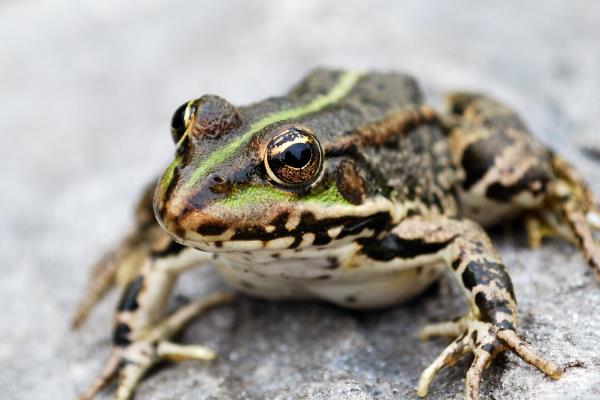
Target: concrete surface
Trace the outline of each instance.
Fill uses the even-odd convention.
[[[448,1],[271,1],[47,1],[0,1],[0,150],[2,190],[0,236],[0,399],[73,399],[94,378],[108,354],[111,314],[118,294],[113,293],[97,308],[81,333],[69,332],[68,321],[85,284],[90,264],[128,229],[132,204],[143,184],[167,163],[173,150],[167,126],[172,112],[184,99],[215,92],[238,104],[281,93],[315,65],[406,70],[418,76],[431,94],[455,87],[485,90],[517,106],[535,132],[576,164],[600,194],[600,163],[582,155],[580,147],[600,145],[598,111],[600,107],[600,3],[589,1],[510,1],[504,2]],[[140,386],[136,399],[412,399],[420,370],[442,350],[444,341],[421,343],[414,336],[424,323],[460,315],[464,305],[450,281],[446,280],[410,304],[377,313],[356,314],[323,304],[275,304],[244,298],[234,306],[212,311],[188,328],[182,340],[207,344],[221,352],[221,359],[209,365],[186,363],[157,371]],[[575,250],[565,243],[549,242],[539,252],[525,249],[523,236],[509,229],[494,235],[513,277],[520,306],[523,334],[548,358],[570,366],[560,381],[552,382],[512,355],[501,358],[484,376],[482,399],[591,399],[600,397],[600,289]],[[429,399],[462,399],[466,359],[435,379]],[[211,271],[198,271],[184,278],[176,293],[195,298],[220,283]]]

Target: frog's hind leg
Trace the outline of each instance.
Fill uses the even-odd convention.
[[[594,237],[594,231],[600,227],[600,208],[593,195],[575,169],[535,140],[524,123],[512,109],[495,100],[480,94],[459,92],[449,94],[446,98],[448,110],[446,121],[449,133],[449,145],[453,160],[462,174],[461,195],[466,216],[484,225],[490,225],[519,214],[524,215],[530,245],[537,248],[544,236],[556,236],[570,241],[579,247],[586,260],[600,279],[600,246]]]
[[[510,276],[487,235],[479,225],[470,221],[457,219],[412,217],[404,220],[398,225],[381,241],[365,244],[363,251],[370,257],[382,257],[386,260],[400,258],[416,264],[428,263],[443,260],[462,288],[470,310],[466,315],[453,321],[429,325],[421,334],[422,339],[440,335],[456,338],[421,375],[417,390],[418,396],[425,396],[432,379],[441,368],[453,364],[466,353],[474,353],[474,360],[467,373],[466,386],[467,400],[477,400],[482,373],[496,356],[503,351],[511,351],[552,378],[558,379],[562,372],[559,367],[538,355],[517,333],[517,308]]]
[[[113,286],[123,287],[129,283],[139,272],[143,263],[153,251],[169,245],[171,238],[157,224],[154,216],[152,203],[155,184],[151,183],[144,191],[137,205],[135,215],[135,228],[117,246],[106,253],[92,268],[89,281],[84,296],[78,305],[72,321],[72,326],[75,330],[81,327],[92,309]]]
[[[594,231],[600,231],[600,208],[597,200],[574,168],[563,159],[555,154],[551,154],[551,163],[555,178],[549,185],[547,199],[547,207],[539,210],[537,218],[550,227],[550,234],[557,234],[565,239],[570,240],[578,246],[588,264],[600,281],[600,245],[594,236]]]

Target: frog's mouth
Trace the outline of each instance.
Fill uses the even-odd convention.
[[[218,252],[238,252],[301,249],[311,247],[329,247],[344,244],[361,237],[371,237],[390,227],[392,219],[389,210],[373,208],[373,204],[367,204],[363,207],[334,207],[330,209],[276,203],[259,207],[248,207],[244,209],[226,208],[214,206],[201,210],[190,211],[175,218],[165,218],[164,214],[157,214],[159,222],[163,227],[177,242],[203,251]]]

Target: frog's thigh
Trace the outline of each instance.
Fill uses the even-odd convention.
[[[514,111],[498,102],[482,95],[466,93],[452,93],[447,96],[448,107],[454,122],[449,137],[449,145],[453,160],[461,168],[463,177],[461,195],[466,216],[484,225],[492,224],[521,209],[537,208],[545,198],[548,185],[552,178],[549,152],[545,147],[536,142],[525,125]]]
[[[484,225],[496,223],[502,218],[521,210],[527,210],[527,226],[530,245],[537,248],[543,236],[557,236],[570,241],[579,247],[588,264],[600,280],[600,247],[592,232],[599,230],[600,203],[588,187],[578,172],[564,160],[536,141],[515,112],[497,101],[482,95],[467,93],[455,93],[448,96],[450,132],[449,145],[454,162],[460,167],[463,178],[460,194],[466,216]]]

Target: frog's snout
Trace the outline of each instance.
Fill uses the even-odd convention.
[[[159,185],[156,190],[154,197],[154,209],[156,218],[160,225],[179,242],[183,242],[191,240],[201,242],[217,239],[225,230],[226,224],[222,221],[225,217],[211,210],[211,205],[229,195],[233,186],[231,180],[221,173],[216,172],[209,175],[196,187],[191,190],[186,190],[180,187],[169,188]]]

